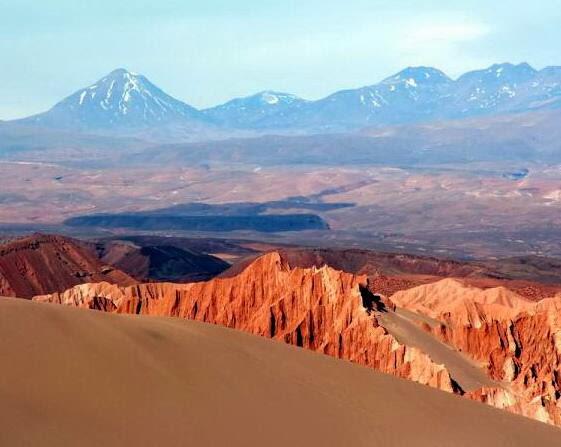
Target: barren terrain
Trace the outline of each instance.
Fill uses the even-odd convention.
[[[527,177],[511,179],[508,174],[516,170],[517,165],[479,165],[417,168],[369,166],[322,167],[318,166],[224,166],[110,169],[91,169],[53,164],[1,163],[0,170],[3,184],[0,196],[0,222],[2,231],[53,230],[74,234],[99,235],[134,233],[143,227],[131,228],[133,220],[124,231],[115,226],[82,228],[63,226],[65,220],[86,215],[148,212],[167,215],[174,222],[175,207],[190,203],[223,204],[265,204],[259,215],[307,213],[318,217],[317,223],[325,222],[330,229],[271,233],[256,232],[253,225],[234,231],[192,231],[162,222],[150,232],[165,235],[235,238],[276,244],[291,243],[299,245],[373,248],[444,256],[486,258],[526,255],[561,256],[561,181],[560,166],[530,165]],[[293,200],[294,206],[275,207],[270,202]],[[322,209],[319,205],[334,205],[333,209]],[[224,228],[233,228],[232,224],[224,224]],[[309,203],[317,208],[311,211]],[[262,216],[258,222],[267,222]]]

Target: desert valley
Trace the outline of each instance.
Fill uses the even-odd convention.
[[[77,374],[61,382],[70,400],[86,396],[75,377],[86,377],[76,371],[93,361],[91,348],[105,359],[94,360],[97,368],[139,368],[143,372],[135,385],[125,386],[122,391],[107,391],[117,400],[110,404],[104,397],[97,405],[108,406],[109,414],[134,397],[139,412],[147,402],[131,386],[144,387],[154,379],[150,374],[187,374],[193,382],[174,391],[162,388],[158,393],[171,393],[159,410],[172,419],[176,411],[198,412],[200,405],[214,412],[211,401],[184,408],[195,389],[200,393],[215,380],[197,375],[220,368],[264,384],[253,385],[237,397],[226,383],[220,398],[230,405],[249,398],[247,412],[259,411],[271,385],[261,371],[275,371],[275,382],[283,380],[288,390],[305,379],[302,366],[279,370],[261,355],[262,350],[270,351],[284,366],[305,361],[305,356],[276,347],[281,342],[363,366],[363,370],[327,363],[318,370],[336,368],[314,386],[322,388],[321,381],[339,377],[336,388],[330,383],[322,411],[332,412],[338,405],[355,407],[347,399],[365,399],[353,374],[371,376],[373,396],[361,411],[380,412],[370,405],[385,407],[379,424],[394,424],[402,410],[396,395],[432,406],[431,412],[443,407],[457,422],[471,418],[496,418],[500,415],[470,404],[474,401],[543,423],[543,427],[522,425],[522,420],[503,418],[510,434],[474,435],[447,423],[435,432],[408,432],[423,446],[454,432],[455,445],[520,445],[526,435],[554,446],[559,434],[545,425],[561,426],[561,354],[559,350],[561,294],[561,265],[533,257],[487,262],[454,261],[425,256],[347,249],[274,248],[269,245],[206,239],[147,237],[115,238],[95,241],[36,234],[0,246],[0,295],[21,299],[6,298],[2,306],[5,319],[2,345],[4,356],[18,347],[24,352],[37,345],[29,336],[36,331],[49,340],[51,356],[66,356],[64,349],[83,351],[71,363],[43,361],[49,371],[11,379],[12,365],[1,390],[20,412],[26,411],[9,391],[16,382],[29,389],[30,380],[45,384],[42,389],[51,391],[49,378]],[[277,341],[269,348],[255,340],[179,322],[187,320],[213,324]],[[58,436],[74,439],[78,432],[68,432],[53,419],[40,421],[27,435],[33,440],[47,429]],[[372,429],[352,438],[357,445],[393,441]],[[47,414],[64,414],[58,399],[30,395],[29,399],[43,399],[41,406]],[[246,424],[230,418],[232,445],[241,445]],[[353,427],[352,422],[341,422],[337,437],[324,431],[326,445],[339,445],[338,437]],[[17,438],[18,424],[8,424],[3,431],[6,440]],[[214,362],[224,362],[210,367],[203,359],[216,349],[221,350]],[[306,439],[315,425],[301,427],[299,422],[293,426]],[[111,430],[110,445],[119,445],[120,430]],[[400,391],[403,379],[418,384],[409,391]],[[270,411],[278,411],[293,398],[285,396]],[[120,366],[110,359],[117,354],[130,361]],[[198,432],[199,442],[213,442],[207,432]],[[282,445],[288,433],[276,436],[272,445]],[[121,315],[108,320],[91,311]],[[80,411],[93,412],[91,397]],[[431,388],[455,397],[451,399],[427,391]],[[139,315],[139,321],[122,320],[125,315]],[[57,307],[89,309],[70,313]],[[376,375],[376,371],[397,377],[391,380]],[[193,369],[202,361],[207,365],[196,374]],[[65,334],[73,339],[72,346],[61,339]],[[343,399],[338,388],[350,386]],[[190,397],[183,404],[180,396],[186,391]],[[231,352],[233,342],[242,352]],[[142,436],[164,436],[157,431]],[[287,423],[298,416],[289,412]],[[388,397],[377,395],[383,388]],[[117,344],[120,353],[109,347]]]
[[[0,446],[291,446],[550,447],[561,446],[561,66],[557,66],[558,8],[538,5],[491,10],[479,0],[468,0],[472,7],[382,2],[310,2],[280,6],[249,0],[230,2],[98,2],[100,7],[58,0],[41,4],[9,2],[0,34],[11,64],[0,76],[0,201]],[[123,64],[142,69],[147,75],[116,66]]]
[[[25,119],[0,123],[0,174],[4,182],[0,196],[0,226],[6,234],[34,230],[84,236],[147,232],[170,236],[208,235],[233,237],[258,242],[379,249],[471,259],[528,255],[560,257],[561,157],[558,129],[561,71],[553,67],[538,71],[525,64],[502,64],[466,74],[454,82],[439,70],[423,67],[409,68],[373,86],[335,93],[322,101],[297,101],[293,96],[268,92],[226,103],[214,109],[199,111],[163,93],[143,76],[119,69],[55,105],[50,111]],[[457,105],[450,107],[448,96],[453,94]]]

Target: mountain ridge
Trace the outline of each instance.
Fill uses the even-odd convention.
[[[224,129],[248,131],[304,131],[316,133],[326,131],[346,131],[371,126],[387,126],[555,109],[561,108],[561,67],[550,66],[538,71],[526,63],[515,64],[501,63],[479,70],[471,70],[454,80],[439,69],[423,66],[409,67],[372,85],[340,90],[318,100],[307,100],[292,94],[269,90],[230,100],[214,107],[198,109],[170,96],[143,76],[123,69],[117,69],[90,86],[77,91],[57,104],[48,111],[15,122],[50,127],[94,131],[144,129],[174,126],[189,129],[193,134],[202,129]]]
[[[106,281],[111,283],[132,284],[136,282],[133,278],[122,271],[101,261],[83,245],[81,241],[61,236],[51,235],[36,234],[22,238],[13,240],[4,244],[0,244],[0,296],[7,296],[25,298],[30,298],[39,293],[48,293],[88,282]]]

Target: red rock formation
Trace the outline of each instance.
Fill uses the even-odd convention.
[[[0,245],[0,296],[31,298],[36,295],[62,291],[78,284],[102,281],[123,284],[134,284],[134,280],[119,270],[101,263],[93,254],[82,246],[77,241],[59,236],[51,236],[38,234]]]
[[[418,349],[401,344],[380,325],[375,316],[376,303],[363,303],[361,288],[367,289],[366,278],[336,271],[328,267],[307,269],[291,269],[276,252],[258,259],[236,277],[212,280],[208,282],[179,285],[167,283],[151,283],[126,288],[104,284],[81,285],[62,293],[36,298],[39,300],[84,307],[96,308],[102,297],[104,310],[108,307],[107,302],[113,303],[117,312],[180,317],[218,324],[275,339],[364,365],[400,377],[409,379],[447,391],[454,390],[454,384],[444,366],[436,364]]]
[[[484,267],[473,263],[455,261],[425,256],[417,256],[408,254],[394,253],[354,249],[285,249],[281,251],[281,256],[293,266],[308,267],[319,266],[327,264],[336,269],[356,273],[372,275],[381,274],[388,276],[399,275],[413,275],[439,277],[465,277],[477,275],[481,275],[487,271]]]
[[[501,286],[514,291],[520,295],[534,301],[554,296],[561,291],[561,272],[558,260],[536,257],[518,258],[493,261],[469,262],[399,253],[390,253],[353,249],[283,249],[280,254],[292,266],[307,267],[327,265],[339,270],[357,274],[366,274],[375,282],[376,290],[380,293],[390,296],[399,291],[421,285],[439,281],[444,278],[461,278],[463,282],[480,288],[495,288]]]
[[[407,291],[397,292],[391,299],[399,306],[422,313],[443,323],[428,329],[445,342],[486,366],[489,377],[502,384],[500,388],[468,393],[467,397],[561,426],[561,326],[560,322],[561,296],[536,303],[531,303],[513,292],[502,288],[483,290],[465,286],[457,281],[445,280],[438,283],[422,286]]]
[[[389,299],[375,294],[376,281],[327,268],[290,268],[278,253],[271,253],[256,260],[236,276],[216,279],[203,283],[186,284],[154,283],[123,287],[106,284],[81,285],[62,293],[37,298],[37,300],[125,313],[180,317],[218,324],[271,338],[364,365],[397,376],[463,395],[468,398],[547,422],[561,425],[560,403],[561,383],[561,298],[533,303],[504,288],[481,290],[450,279],[397,293]],[[458,371],[468,360],[457,363],[459,352],[469,355],[469,367],[488,373],[482,389],[462,389],[450,371]],[[435,363],[428,354],[449,358],[431,340],[448,350],[442,341],[457,349],[449,367]],[[409,323],[419,324],[433,336],[426,340],[400,324],[400,318],[410,318]],[[412,315],[400,314],[403,309],[411,311]]]

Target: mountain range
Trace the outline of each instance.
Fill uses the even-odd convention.
[[[262,132],[281,131],[332,132],[359,129],[364,127],[396,125],[548,110],[561,108],[561,67],[548,67],[538,71],[526,63],[516,65],[505,63],[467,73],[454,80],[438,69],[427,67],[410,67],[374,85],[337,92],[317,101],[309,101],[287,93],[267,91],[243,98],[234,99],[216,107],[200,110],[170,96],[141,75],[122,69],[116,70],[90,86],[79,90],[57,104],[48,111],[16,122],[20,124],[75,131],[127,132],[166,127],[185,128],[194,132],[200,129],[221,131],[225,129]]]

